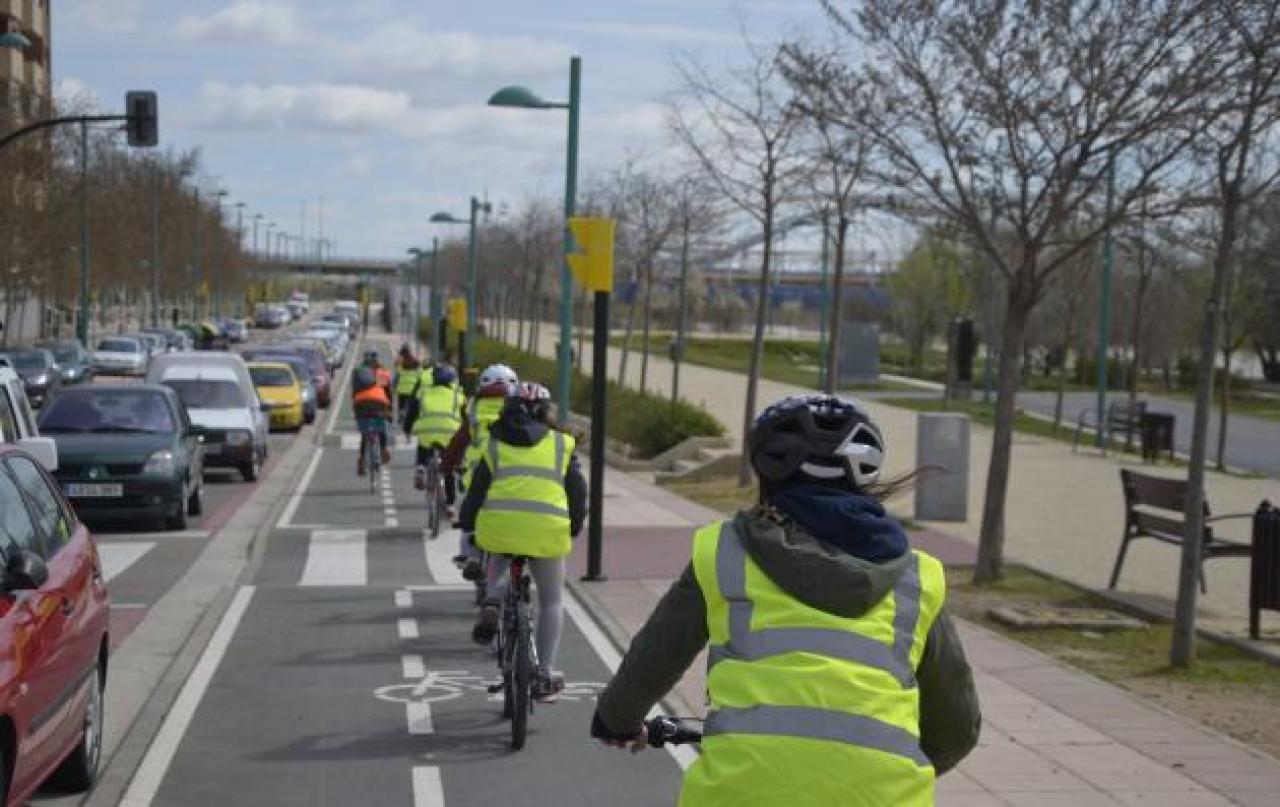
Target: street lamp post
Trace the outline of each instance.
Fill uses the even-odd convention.
[[[470,200],[470,216],[466,219],[460,219],[446,212],[440,212],[433,215],[429,221],[436,223],[469,224],[466,288],[467,314],[463,340],[459,352],[459,367],[464,370],[466,361],[473,356],[474,338],[474,325],[476,313],[477,265],[477,221],[479,213],[490,213],[492,209],[490,202],[482,202],[474,195]]]
[[[87,121],[80,121],[80,166],[81,180],[80,197],[81,261],[80,316],[78,337],[83,347],[87,350],[89,346],[89,322],[90,234],[88,212],[88,152],[89,146]]]
[[[437,332],[442,313],[443,298],[439,289],[439,237],[433,237],[432,246],[431,279],[430,283],[431,293],[429,309],[431,321],[429,336],[433,360],[437,362],[443,361]]]
[[[575,215],[578,160],[581,70],[581,57],[573,56],[570,60],[569,100],[566,104],[546,101],[527,88],[520,86],[507,86],[494,93],[488,101],[489,105],[497,107],[531,109],[565,109],[568,113],[567,151],[566,168],[564,250],[565,258],[562,263],[561,281],[560,336],[558,353],[559,375],[557,389],[557,405],[562,421],[568,417],[570,406],[572,320],[573,307],[572,278],[567,257],[574,247],[567,222]],[[607,327],[607,323],[596,323],[596,327]]]

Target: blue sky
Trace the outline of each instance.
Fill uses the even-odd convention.
[[[464,213],[467,196],[478,193],[515,208],[531,193],[560,196],[563,179],[565,114],[496,110],[483,103],[499,85],[523,82],[556,101],[566,97],[569,55],[584,57],[583,171],[607,167],[628,153],[641,152],[660,164],[673,158],[664,123],[664,102],[673,87],[672,56],[685,50],[714,65],[733,62],[741,52],[740,19],[758,40],[815,28],[822,20],[817,0],[602,0],[595,2],[488,0],[484,3],[371,0],[62,0],[54,6],[54,73],[62,94],[91,93],[103,107],[117,108],[127,88],[153,88],[160,94],[162,138],[166,147],[204,149],[207,187],[218,187],[295,234],[306,203],[308,235],[315,235],[320,197],[324,199],[325,230],[344,254],[393,256],[434,234],[426,218],[440,208]]]

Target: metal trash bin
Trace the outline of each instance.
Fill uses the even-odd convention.
[[[1140,421],[1141,450],[1144,462],[1157,463],[1161,452],[1166,452],[1171,463],[1174,459],[1174,441],[1175,417],[1172,413],[1152,412],[1143,412]]]
[[[1260,631],[1260,613],[1261,609],[1280,610],[1280,508],[1273,507],[1269,501],[1263,501],[1254,515],[1253,526],[1249,606],[1249,631],[1251,638],[1258,639]]]
[[[914,516],[921,520],[952,521],[966,521],[968,512],[970,433],[970,421],[967,415],[955,413],[920,413],[917,417],[917,441],[916,464],[918,468],[927,469],[919,478],[916,486]]]

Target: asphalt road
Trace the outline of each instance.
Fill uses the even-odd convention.
[[[469,641],[473,593],[449,562],[458,545],[456,532],[427,540],[422,495],[411,488],[412,447],[399,445],[374,494],[354,472],[358,437],[346,406],[341,408],[324,433],[257,558],[134,776],[122,805],[194,805],[207,804],[460,806],[501,804],[626,806],[675,803],[682,767],[672,753],[651,752],[636,756],[603,748],[586,737],[595,699],[618,656],[576,601],[570,602],[559,664],[570,684],[558,703],[537,707],[524,751],[509,750],[509,723],[501,718],[499,701],[485,689],[497,674],[491,654]]]
[[[1273,478],[1280,478],[1280,423],[1250,416],[1232,415],[1227,435],[1226,458],[1227,465],[1233,468],[1264,474]],[[1175,399],[1144,395],[1141,399],[1148,401],[1148,411],[1170,413],[1175,416],[1175,446],[1179,452],[1187,453],[1190,448],[1193,410],[1191,403]],[[1063,420],[1073,427],[1080,412],[1087,409],[1092,412],[1096,405],[1096,395],[1091,392],[1069,392],[1064,396]],[[1025,410],[1049,416],[1053,415],[1055,396],[1053,392],[1023,392],[1018,395],[1018,405]],[[1213,407],[1209,425],[1209,456],[1212,462],[1216,457],[1218,428],[1220,417],[1218,407]]]

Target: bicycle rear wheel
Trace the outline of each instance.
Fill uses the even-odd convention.
[[[371,434],[366,436],[364,441],[365,463],[369,479],[369,492],[372,494],[376,493],[377,485],[377,476],[380,469],[379,464],[380,456],[379,458],[376,446],[376,438]]]
[[[427,472],[427,491],[428,525],[431,538],[437,538],[441,530],[441,515],[440,498],[438,491],[440,484],[439,471],[433,465]]]
[[[519,621],[516,635],[511,676],[512,681],[511,710],[511,748],[517,751],[522,749],[527,737],[528,721],[532,706],[531,693],[533,669],[531,637],[528,622],[522,617]]]

